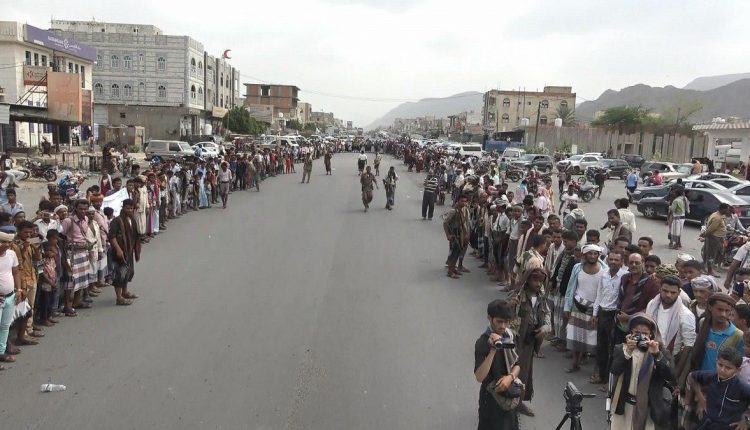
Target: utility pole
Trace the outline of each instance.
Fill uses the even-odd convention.
[[[536,149],[537,143],[537,135],[540,119],[541,100],[540,102],[539,100],[538,105],[537,116],[534,137],[534,146]]]

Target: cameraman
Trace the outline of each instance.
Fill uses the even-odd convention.
[[[611,388],[612,405],[611,430],[636,430],[655,429],[655,424],[664,425],[669,424],[669,415],[671,407],[664,409],[664,405],[660,398],[650,399],[649,393],[661,393],[661,388],[665,386],[665,382],[673,379],[671,356],[662,345],[656,322],[650,316],[641,313],[633,315],[629,320],[628,325],[629,332],[625,338],[625,343],[616,345],[610,372],[615,376],[615,382]]]
[[[477,381],[481,383],[479,398],[479,430],[519,430],[518,412],[514,409],[509,410],[503,409],[489,390],[490,388],[502,396],[508,389],[520,373],[520,367],[517,363],[517,354],[514,348],[496,349],[495,342],[514,343],[515,337],[509,326],[514,317],[511,305],[504,300],[497,299],[489,303],[487,310],[488,328],[477,340],[475,344],[475,369],[474,374]]]

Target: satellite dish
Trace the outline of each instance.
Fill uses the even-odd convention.
[[[228,49],[224,51],[222,57],[225,59],[231,59],[231,56],[230,58],[229,54],[231,51],[231,49]]]

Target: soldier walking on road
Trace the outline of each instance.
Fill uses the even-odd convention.
[[[324,155],[324,162],[326,171],[326,175],[332,175],[331,163],[332,153],[330,149],[326,151]]]
[[[312,170],[313,161],[312,160],[312,154],[308,154],[305,159],[303,167],[303,177],[301,183],[305,183],[305,177],[307,177],[307,183],[309,183]]]
[[[370,166],[367,166],[365,172],[360,176],[360,181],[362,188],[362,201],[365,207],[364,211],[367,212],[369,205],[373,198],[373,186],[379,189],[374,175],[372,174]]]

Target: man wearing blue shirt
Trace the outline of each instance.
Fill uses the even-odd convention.
[[[629,193],[633,193],[637,187],[638,181],[638,177],[634,170],[631,170],[631,171],[627,177],[626,182],[626,188],[628,189]]]

